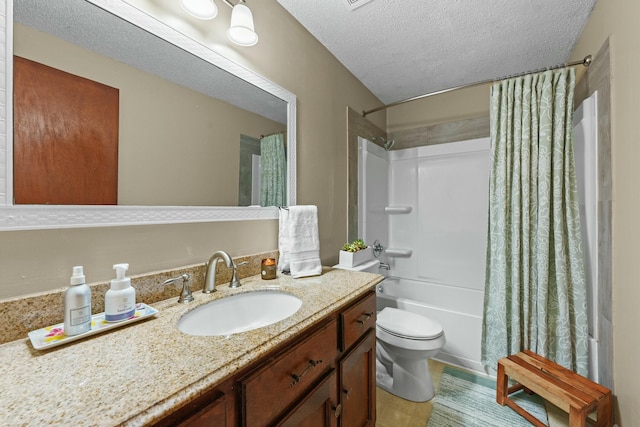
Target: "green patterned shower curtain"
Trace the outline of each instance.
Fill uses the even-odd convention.
[[[284,139],[282,134],[275,134],[260,138],[261,164],[261,206],[273,206],[282,207],[287,205],[286,196],[286,185],[287,181],[286,170],[286,158],[284,146]]]
[[[495,83],[491,89],[491,124],[492,162],[490,182],[489,220],[482,342],[482,362],[488,372],[495,372],[498,359],[525,349],[529,349],[585,376],[588,370],[586,285],[573,148],[572,122],[575,69],[563,69],[514,78]]]

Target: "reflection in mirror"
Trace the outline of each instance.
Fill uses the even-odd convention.
[[[262,206],[286,206],[286,141],[285,132],[279,132],[269,135],[261,135],[259,140],[242,135],[241,139],[240,158],[240,173],[239,206],[253,205]]]
[[[118,131],[117,200],[118,205],[175,206],[226,206],[259,204],[240,196],[241,156],[242,135],[258,140],[260,135],[286,131],[287,106],[286,102],[216,67],[204,60],[171,44],[88,2],[81,0],[54,2],[46,0],[22,0],[14,4],[14,54],[117,89],[120,93],[119,127]]]
[[[0,135],[0,149],[7,147],[6,156],[0,155],[0,229],[17,229],[70,227],[277,218],[277,210],[272,208],[240,207],[241,144],[242,136],[257,139],[262,135],[286,131],[286,204],[295,205],[295,95],[213,51],[208,47],[124,1],[98,0],[68,0],[61,2],[42,0],[19,0],[7,9],[15,14],[15,23],[7,22],[0,28],[4,41],[13,39],[3,32],[15,28],[15,54],[118,89],[120,93],[118,156],[118,206],[57,206],[13,205],[12,117],[11,112],[12,75],[6,75],[10,90],[0,93],[0,120],[7,120],[8,135]],[[13,62],[14,46],[0,41],[0,47],[5,47],[5,65]],[[12,69],[0,67],[0,75]],[[11,13],[0,20],[13,19]]]

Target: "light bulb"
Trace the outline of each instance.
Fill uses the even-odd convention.
[[[210,20],[216,17],[218,13],[218,9],[213,0],[179,0],[180,5],[186,12],[195,17],[201,19],[206,20]]]
[[[227,37],[233,42],[242,46],[254,46],[258,41],[258,36],[255,32],[252,14],[250,10],[246,5],[239,3],[233,7],[230,26],[227,32]]]

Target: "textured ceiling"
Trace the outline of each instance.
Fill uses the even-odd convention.
[[[388,103],[464,84],[498,78],[530,70],[561,64],[567,61],[597,0],[393,0],[324,0],[320,1],[276,0],[330,51],[330,52],[383,102]]]

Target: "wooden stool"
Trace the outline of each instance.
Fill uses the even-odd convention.
[[[551,361],[528,350],[516,354],[500,359],[498,363],[496,400],[501,406],[507,405],[534,425],[540,427],[545,425],[509,398],[509,394],[522,389],[529,393],[533,392],[569,413],[569,427],[585,427],[587,415],[597,409],[597,427],[612,427],[612,395],[610,390]],[[508,382],[509,378],[518,382],[515,386],[508,388]]]

